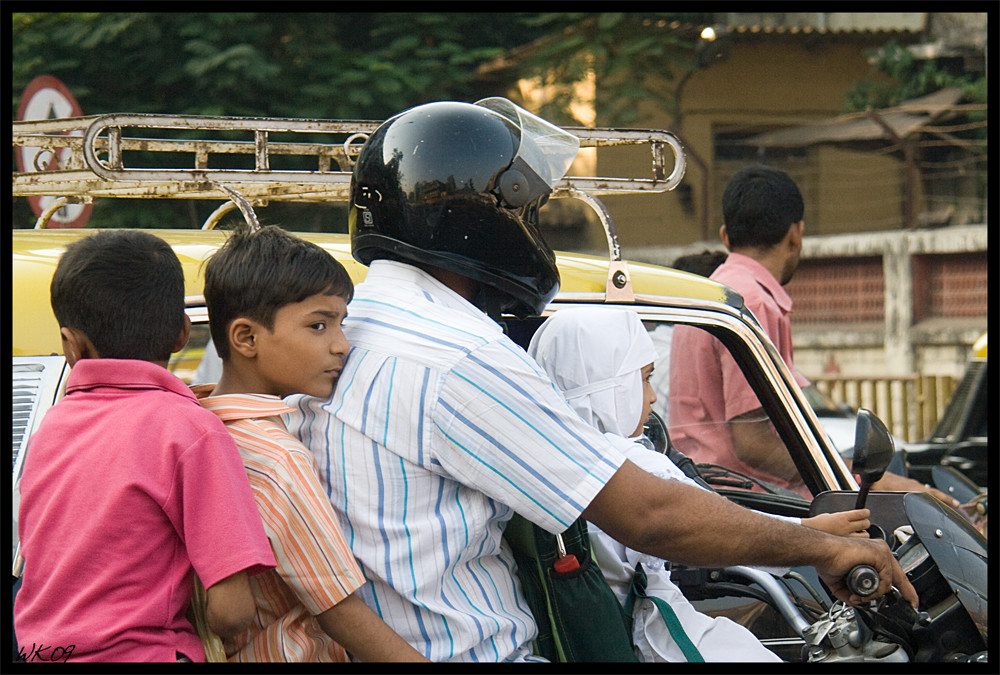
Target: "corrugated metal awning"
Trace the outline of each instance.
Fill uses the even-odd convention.
[[[814,124],[762,133],[742,140],[738,144],[762,147],[785,147],[804,146],[826,142],[839,142],[880,139],[885,137],[885,132],[879,124],[862,113],[852,113]],[[896,107],[877,110],[880,118],[900,137],[905,137],[936,121],[949,112],[962,97],[962,90],[952,87],[918,98],[907,101]]]
[[[894,33],[916,35],[925,29],[928,15],[924,12],[729,12],[724,14],[726,32],[741,35],[829,35]]]

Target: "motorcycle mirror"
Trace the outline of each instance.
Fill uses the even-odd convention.
[[[863,508],[871,486],[881,478],[892,459],[895,451],[892,438],[884,424],[876,415],[867,409],[860,408],[857,417],[852,472],[860,475],[861,484],[855,509]]]

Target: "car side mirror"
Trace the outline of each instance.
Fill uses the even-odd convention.
[[[856,426],[854,453],[852,464],[852,473],[860,475],[861,484],[855,509],[863,508],[871,486],[883,476],[894,455],[895,450],[892,438],[884,423],[871,411],[863,408],[858,411]]]

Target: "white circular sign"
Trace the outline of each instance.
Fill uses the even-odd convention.
[[[68,88],[56,78],[46,75],[34,78],[22,94],[17,120],[40,120],[82,116],[82,110]],[[17,154],[18,171],[23,172],[36,172],[49,171],[64,167],[70,151],[66,147],[54,153],[39,147],[23,146]],[[90,216],[92,205],[78,204],[70,204],[60,207],[51,217],[47,226],[55,228],[83,227]],[[29,202],[36,216],[40,216],[56,198],[51,196],[29,197]],[[84,132],[79,129],[71,134],[82,136]]]

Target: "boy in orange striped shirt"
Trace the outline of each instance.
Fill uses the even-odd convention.
[[[257,615],[246,632],[223,641],[229,661],[420,661],[426,660],[377,616],[355,592],[366,582],[343,536],[310,452],[287,432],[280,414],[290,411],[281,399],[296,392],[327,399],[332,393],[349,348],[341,328],[354,287],[344,267],[323,249],[273,226],[254,230],[242,225],[206,264],[205,296],[213,341],[224,365],[218,384],[193,387],[202,405],[219,416],[237,443],[278,567],[251,580]]]

